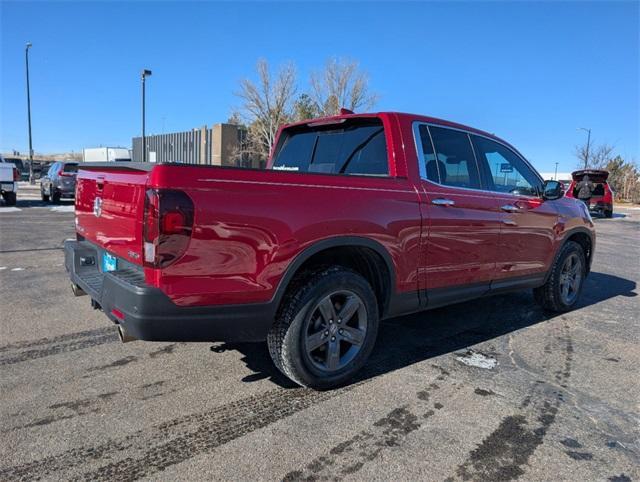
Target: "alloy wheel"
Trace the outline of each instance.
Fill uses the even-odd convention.
[[[561,271],[559,280],[560,288],[560,293],[562,300],[565,304],[570,305],[575,301],[578,295],[582,281],[582,262],[577,253],[572,253],[564,262]]]
[[[341,290],[332,293],[321,299],[311,311],[304,331],[303,346],[305,357],[312,366],[323,373],[332,373],[338,371],[348,365],[360,351],[365,341],[367,329],[367,312],[363,300],[354,292],[347,290]]]

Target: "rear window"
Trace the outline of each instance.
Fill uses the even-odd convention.
[[[283,132],[273,160],[272,169],[289,171],[355,175],[388,175],[387,147],[382,124],[379,119],[351,119],[342,123],[323,126],[296,126]]]
[[[78,170],[78,164],[64,164],[64,168],[63,171],[65,172],[76,173]]]

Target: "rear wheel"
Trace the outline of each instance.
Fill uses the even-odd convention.
[[[8,192],[4,193],[3,197],[7,206],[15,206],[17,202],[17,194],[14,192]]]
[[[578,301],[586,274],[586,260],[582,246],[576,242],[568,241],[561,249],[552,268],[547,282],[541,287],[534,289],[534,296],[537,302],[549,311],[562,312],[571,310]]]
[[[60,191],[56,190],[52,187],[51,190],[51,197],[52,201],[54,204],[58,204],[59,203],[61,199],[61,195]]]
[[[375,295],[369,283],[359,274],[344,268],[336,266],[323,269],[295,280],[285,298],[267,340],[271,356],[276,366],[288,377],[302,386],[324,389],[335,387],[347,381],[364,365],[374,346],[378,328],[378,309]]]
[[[612,218],[613,216],[613,210],[605,210],[604,213],[605,217],[608,218]]]

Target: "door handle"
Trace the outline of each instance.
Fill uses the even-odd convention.
[[[438,206],[454,206],[455,204],[456,203],[452,200],[443,198],[432,199],[431,203]]]
[[[501,206],[501,210],[506,212],[510,212],[512,212],[510,213],[522,211],[521,210],[518,206],[512,204],[509,204]]]

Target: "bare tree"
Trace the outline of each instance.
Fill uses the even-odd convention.
[[[247,144],[252,154],[259,156],[263,159],[267,158],[275,140],[278,128],[291,119],[292,102],[296,91],[296,71],[293,64],[287,64],[281,67],[276,74],[272,77],[267,60],[261,59],[257,64],[258,83],[245,79],[241,82],[240,91],[235,94],[244,101],[239,112],[240,119],[248,126],[248,135]]]
[[[606,143],[598,146],[587,146],[586,142],[585,144],[576,146],[575,149],[575,154],[579,161],[578,167],[581,169],[587,168],[594,169],[604,169],[609,162],[613,158],[614,146],[607,144]]]
[[[358,62],[342,59],[332,58],[327,61],[323,72],[312,72],[310,78],[311,96],[315,104],[319,116],[329,116],[339,114],[340,108],[344,107],[353,111],[370,109],[377,101],[379,95],[370,92],[368,74],[359,70]]]

